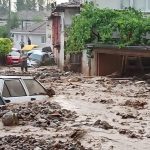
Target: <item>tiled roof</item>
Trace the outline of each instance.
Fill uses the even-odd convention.
[[[55,6],[56,7],[52,9],[52,13],[56,12],[60,12],[65,10],[65,8],[75,8],[79,9],[80,7],[80,1],[78,0],[71,0],[68,2],[62,3]]]
[[[42,22],[40,23],[36,23],[30,26],[26,29],[21,29],[19,28],[11,30],[11,32],[14,32],[12,33],[17,32],[23,32],[23,33],[27,32],[28,33],[29,32],[35,34],[39,33],[44,34],[46,34],[46,22]]]
[[[45,18],[46,17],[49,15],[49,12],[43,11],[31,11],[27,10],[29,11],[23,11],[17,12],[18,16],[20,20],[32,20],[38,18],[42,19],[43,21]]]

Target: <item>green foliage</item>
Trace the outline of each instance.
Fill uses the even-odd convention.
[[[12,12],[11,14],[10,21],[10,25],[11,29],[13,29],[19,27],[19,19],[17,13]]]
[[[81,11],[80,15],[74,17],[73,22],[70,29],[68,34],[67,47],[67,52],[71,53],[75,53],[79,52],[84,49],[86,44],[88,43],[95,42],[99,42],[105,44],[114,44],[119,46],[120,47],[124,47],[130,45],[145,45],[148,40],[144,40],[147,32],[150,32],[150,19],[148,18],[144,18],[141,12],[135,10],[131,8],[124,10],[101,9],[95,7],[91,4],[85,4],[81,10]],[[118,33],[118,37],[114,37],[114,33]]]
[[[26,9],[25,1],[23,0],[17,0],[16,5],[16,7],[17,11],[21,11]]]
[[[8,31],[6,26],[0,26],[0,38],[6,38],[8,35]]]
[[[9,1],[10,0],[0,0],[0,11],[1,15],[6,15],[8,13]]]
[[[12,41],[10,39],[6,38],[0,38],[0,56],[1,56],[5,55],[9,53],[12,47]]]
[[[36,1],[34,0],[26,0],[25,4],[26,6],[26,10],[30,10],[35,11],[36,9]]]
[[[39,8],[39,11],[43,11],[45,9],[50,10],[51,8],[51,2],[47,0],[48,1],[42,0],[17,0],[16,7],[17,11],[28,10],[37,11],[38,9],[36,8]]]

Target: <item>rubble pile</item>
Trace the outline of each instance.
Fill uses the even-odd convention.
[[[49,138],[50,139],[46,139],[34,138],[31,136],[19,136],[12,135],[8,136],[0,137],[0,149],[3,150],[35,150],[87,150],[87,149],[83,147],[79,141],[78,142],[72,141],[67,141],[67,139],[64,143],[64,141],[56,141]]]
[[[14,122],[13,118],[16,119],[16,117],[14,117],[14,115],[18,117],[20,126],[21,125],[25,125],[29,124],[38,127],[56,127],[60,126],[63,122],[70,121],[74,121],[76,117],[77,117],[75,112],[71,112],[71,111],[65,109],[61,109],[61,108],[58,104],[50,102],[51,101],[45,101],[41,102],[30,102],[27,104],[9,105],[4,109],[0,111],[0,117],[4,116],[3,117],[3,120],[5,120],[6,124],[12,124],[6,122],[10,122],[12,118],[12,122]],[[11,113],[15,113],[13,114]]]
[[[144,106],[148,104],[146,103],[148,102],[142,101],[137,100],[137,101],[128,100],[122,105],[124,106],[135,107],[133,108],[140,109],[144,109]]]

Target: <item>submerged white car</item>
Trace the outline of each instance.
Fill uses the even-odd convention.
[[[37,100],[43,100],[49,98],[49,96],[47,91],[38,81],[31,77],[21,76],[0,76],[0,95],[3,100],[7,103],[8,102],[14,103],[27,102]]]

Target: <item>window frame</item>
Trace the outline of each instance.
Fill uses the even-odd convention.
[[[23,81],[26,88],[28,95],[29,96],[35,96],[33,95],[31,95],[26,83],[25,80],[32,80],[38,84],[39,84],[42,89],[44,90],[46,96],[47,94],[47,93],[45,89],[42,84],[38,81],[34,79],[22,79],[22,83]],[[34,95],[36,96],[38,96],[38,95]]]
[[[9,93],[10,97],[21,97],[28,96],[28,94],[26,88],[23,83],[21,79],[17,79],[13,78],[15,79],[6,79],[4,80],[4,86],[5,84],[7,88]],[[19,96],[12,96],[10,91],[6,83],[5,82],[6,81],[12,81],[13,80],[18,80],[19,81],[21,86],[22,86],[23,92],[24,90],[25,95]],[[3,88],[2,93],[3,93],[4,87],[3,85]],[[5,97],[3,95],[1,96]]]
[[[46,43],[46,37],[47,36],[43,35],[41,37],[41,42],[42,44]]]

